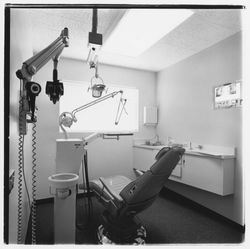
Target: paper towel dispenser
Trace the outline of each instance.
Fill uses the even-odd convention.
[[[157,125],[158,116],[157,107],[151,106],[144,106],[144,125],[147,126],[152,126]]]

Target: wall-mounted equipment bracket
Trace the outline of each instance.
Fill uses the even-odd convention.
[[[31,81],[33,76],[49,61],[52,59],[57,61],[64,48],[69,46],[68,41],[68,28],[64,28],[61,33],[59,37],[47,47],[30,58],[23,63],[22,68],[17,71],[16,75],[21,81],[20,89],[19,124],[19,131],[20,135],[25,135],[27,130],[26,125],[27,122],[36,122],[35,109],[36,111],[35,102],[35,97],[39,94],[41,90],[41,86],[37,83]],[[26,116],[30,114],[30,118]]]

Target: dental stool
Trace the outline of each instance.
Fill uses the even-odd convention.
[[[154,201],[163,187],[171,173],[186,150],[180,147],[168,148],[170,147],[165,147],[158,152],[155,158],[156,162],[152,165],[150,169],[133,181],[124,176],[116,176],[104,178],[101,177],[97,180],[92,180],[90,183],[90,187],[96,195],[98,200],[102,203],[105,208],[101,218],[101,224],[98,228],[97,236],[98,234],[99,243],[106,244],[112,243],[117,244],[145,244],[146,230],[135,215],[149,207]]]

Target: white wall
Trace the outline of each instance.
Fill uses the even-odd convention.
[[[38,199],[51,197],[48,191],[48,177],[55,172],[56,138],[63,137],[58,131],[58,127],[59,107],[58,103],[54,105],[45,93],[45,89],[46,81],[52,79],[52,62],[50,62],[35,75],[34,80],[42,85],[42,91],[37,99],[38,113],[37,131],[38,173]],[[121,137],[119,141],[115,140],[105,140],[99,139],[90,144],[88,152],[89,160],[89,168],[90,178],[96,178],[102,176],[107,176],[115,174],[122,174],[133,178],[132,147],[132,141],[133,137]],[[156,105],[155,94],[155,73],[105,65],[100,64],[99,67],[99,73],[107,86],[110,84],[133,86],[139,88],[139,132],[135,133],[134,137],[139,138],[150,138],[155,136],[155,128],[148,128],[143,126],[143,106],[147,104],[152,105]],[[61,58],[58,69],[59,79],[78,81],[89,81],[94,74],[94,71],[89,69],[87,65],[83,61]],[[69,136],[79,138],[87,134],[81,134],[74,133]],[[74,95],[71,100],[74,101]],[[68,112],[73,110],[64,110]],[[106,118],[104,113],[103,118]]]
[[[11,9],[10,38],[10,116],[10,120],[9,155],[9,168],[15,170],[15,178],[14,187],[9,197],[9,243],[17,243],[17,203],[18,195],[17,197],[18,173],[18,139],[19,135],[18,128],[18,114],[19,110],[18,106],[19,98],[19,88],[20,82],[16,75],[16,71],[21,68],[24,61],[32,55],[32,49],[30,35],[30,21],[25,10]],[[28,184],[30,187],[31,171],[31,134],[30,129],[28,133],[25,137],[24,155],[25,165],[25,172]],[[23,243],[25,238],[29,215],[29,211],[27,197],[24,186],[24,181],[23,184],[23,206],[22,204],[23,212],[23,222],[22,233]]]
[[[242,157],[241,153],[242,149],[242,113],[240,108],[236,108],[216,110],[213,109],[213,90],[215,86],[241,79],[242,75],[241,38],[241,33],[238,33],[225,40],[205,50],[159,72],[157,76],[157,103],[159,107],[159,124],[157,128],[157,133],[166,141],[168,136],[180,141],[191,141],[203,144],[208,144],[226,146],[233,146],[237,147],[237,156],[235,168],[235,191],[234,195],[226,197],[222,197],[194,189],[190,189],[181,184],[170,182],[169,187],[178,192],[227,217],[241,224],[244,223],[242,215]]]

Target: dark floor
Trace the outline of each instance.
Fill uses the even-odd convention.
[[[153,205],[138,215],[147,230],[147,244],[184,243],[242,243],[244,236],[244,234],[230,224],[215,217],[187,206],[161,195],[156,200]],[[36,234],[37,240],[37,244],[53,244],[53,203],[47,203],[45,204],[39,204],[37,208],[37,229]],[[93,205],[93,214],[92,219],[88,226],[84,230],[76,229],[76,244],[97,244],[96,231],[100,221],[100,215],[103,211],[102,205],[98,203],[95,197],[92,197]],[[83,198],[77,200],[77,221],[82,227],[81,221],[86,222],[87,214],[82,210],[86,210]],[[30,225],[29,227],[26,242],[30,244]]]

